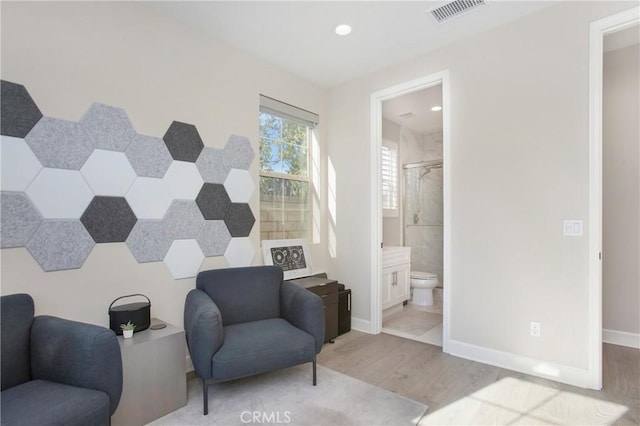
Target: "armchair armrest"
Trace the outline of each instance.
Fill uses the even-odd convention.
[[[39,316],[34,319],[31,331],[30,341],[31,347],[31,370],[33,379],[40,379],[80,387],[103,391],[109,395],[112,415],[115,411],[120,401],[122,389],[122,362],[119,344],[113,331],[103,327],[49,316]]]
[[[194,368],[199,377],[205,379],[209,379],[212,377],[211,366],[212,357],[218,350],[222,344],[224,339],[222,316],[218,307],[212,299],[203,291],[198,289],[194,289],[189,292],[186,299],[184,313],[184,324],[187,343],[188,348]]]
[[[281,316],[295,326],[309,333],[315,338],[316,344],[316,353],[320,352],[324,341],[325,325],[325,317],[324,306],[322,300],[319,296],[296,285],[285,280],[281,286]]]

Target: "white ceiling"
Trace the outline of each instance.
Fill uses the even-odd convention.
[[[426,135],[442,131],[442,111],[431,111],[432,106],[442,106],[442,85],[437,85],[432,87],[387,100],[382,102],[382,113],[383,117],[416,132]],[[412,115],[408,117],[405,114],[410,112]]]
[[[323,87],[331,87],[374,71],[420,55],[458,40],[506,23],[555,4],[550,1],[531,2],[486,0],[486,5],[438,25],[428,11],[447,2],[444,1],[153,1],[140,3],[170,18],[179,21],[204,34],[226,42],[241,50]],[[341,37],[334,33],[335,26],[345,23],[351,25],[354,31],[349,36]]]

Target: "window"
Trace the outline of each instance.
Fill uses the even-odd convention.
[[[383,217],[395,217],[399,216],[399,204],[398,163],[398,145],[390,141],[383,141],[381,156],[382,176],[382,195]]]
[[[259,117],[260,163],[260,210],[261,240],[305,238],[311,241],[311,204],[312,184],[310,176],[310,143],[312,132],[318,121],[317,115],[265,96],[261,96]]]

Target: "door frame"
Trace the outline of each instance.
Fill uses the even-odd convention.
[[[443,351],[448,353],[449,331],[449,317],[451,310],[451,276],[450,259],[451,246],[450,241],[451,219],[451,178],[450,155],[450,135],[449,70],[444,70],[426,76],[377,91],[371,94],[371,147],[370,170],[371,192],[371,243],[370,247],[371,269],[371,276],[370,331],[374,334],[380,334],[382,327],[381,290],[382,262],[383,221],[381,193],[381,172],[382,122],[382,102],[397,97],[442,84],[443,142],[443,243]]]
[[[592,22],[590,26],[589,81],[589,235],[588,287],[589,291],[588,313],[589,323],[588,350],[588,361],[589,387],[598,390],[602,388],[602,262],[601,258],[602,248],[602,183],[603,179],[602,160],[603,143],[602,139],[603,85],[603,42],[606,35],[640,24],[640,7],[634,7],[625,11]]]

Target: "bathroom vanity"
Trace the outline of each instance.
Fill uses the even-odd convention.
[[[381,301],[383,310],[402,303],[410,299],[410,280],[411,258],[411,247],[406,247],[394,246],[392,247],[384,247],[382,259],[383,267],[381,290]]]

